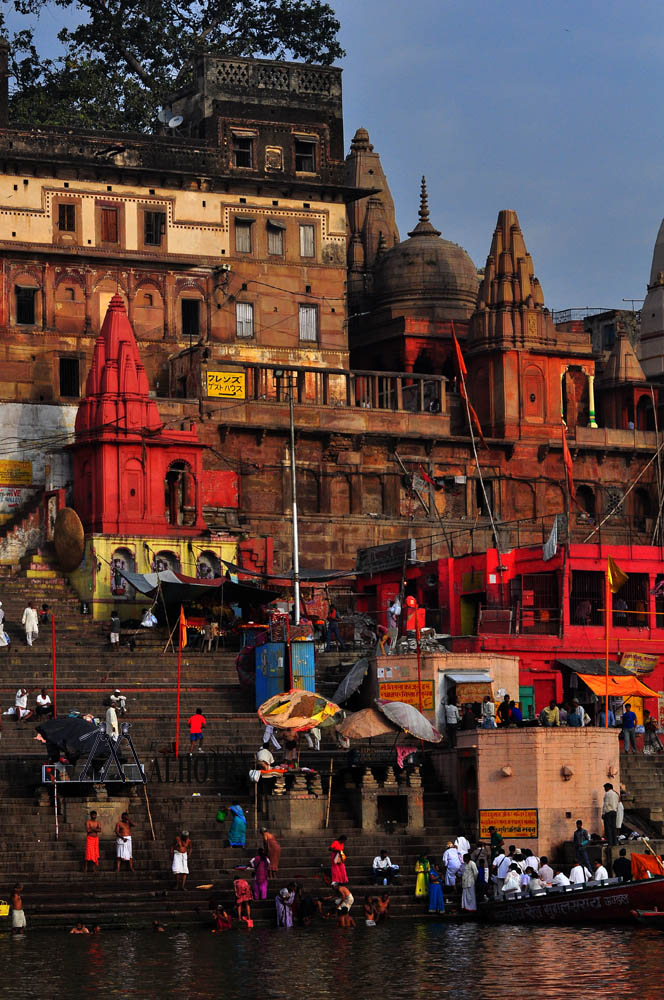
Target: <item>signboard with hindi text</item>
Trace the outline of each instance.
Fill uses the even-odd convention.
[[[32,483],[32,461],[4,460],[0,460],[0,483],[4,485],[11,485],[15,486],[28,485]]]
[[[659,656],[645,653],[632,653],[624,652],[620,659],[620,665],[626,669],[638,675],[651,673],[657,665]]]
[[[207,396],[217,398],[246,399],[246,373],[237,371],[207,371],[206,378]]]
[[[499,834],[506,840],[529,839],[538,839],[538,809],[479,810],[479,839],[488,841],[491,835],[489,830],[489,826],[494,826]]]
[[[419,696],[418,687],[421,686],[422,709],[432,711],[433,707],[433,681],[422,681],[420,686],[416,680],[405,682],[393,682],[379,683],[379,698],[388,701],[400,701],[419,709]]]

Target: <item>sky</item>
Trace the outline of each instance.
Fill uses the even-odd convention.
[[[427,176],[431,218],[444,237],[464,246],[477,266],[484,266],[499,210],[515,209],[549,308],[625,307],[623,300],[645,297],[655,239],[664,211],[664,140],[659,102],[663,77],[664,23],[657,0],[514,0],[508,5],[485,0],[329,0],[342,23],[346,149],[357,127],[365,126],[380,157],[394,197],[402,239],[416,223],[420,176]],[[52,39],[64,15],[56,6],[41,19],[40,38]]]

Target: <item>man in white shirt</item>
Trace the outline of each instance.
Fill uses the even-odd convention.
[[[373,861],[373,880],[375,885],[381,883],[386,884],[391,883],[398,871],[397,867],[393,866],[390,858],[387,853],[383,848]]]
[[[53,715],[53,709],[52,702],[49,695],[46,693],[46,689],[42,688],[41,693],[36,696],[36,716],[38,719],[44,716]]]
[[[522,874],[516,864],[511,864],[504,881],[502,889],[503,895],[505,895],[511,892],[520,892],[521,888],[521,880]]]
[[[617,817],[617,811],[619,803],[619,797],[614,789],[612,784],[607,782],[603,785],[605,793],[602,805],[602,816],[604,827],[605,837],[608,845],[613,846],[617,844],[617,835],[616,831]]]
[[[458,851],[462,860],[466,853],[470,853],[470,845],[468,840],[462,834],[455,839],[454,844]]]
[[[387,634],[390,641],[389,652],[391,655],[394,651],[398,640],[399,620],[402,612],[401,604],[398,595],[388,608],[386,617],[387,621]]]
[[[274,758],[267,744],[265,744],[257,751],[256,756],[257,768],[260,770],[271,770],[274,766]]]
[[[496,728],[495,715],[495,705],[492,699],[488,695],[484,697],[481,710],[482,718],[482,728],[489,729]]]
[[[460,712],[454,701],[450,700],[447,704],[445,709],[446,721],[446,731],[449,748],[456,748],[457,730],[460,719]]]
[[[541,881],[546,884],[552,884],[554,876],[554,872],[551,866],[549,865],[547,856],[542,856],[540,860],[540,866],[538,871],[538,875]]]
[[[32,647],[34,639],[38,636],[38,614],[36,609],[34,603],[30,602],[23,612],[22,623],[25,628],[26,641],[28,646]]]
[[[493,877],[494,887],[494,898],[501,899],[503,885],[511,864],[511,856],[501,853],[494,858],[494,873]]]
[[[608,871],[604,865],[599,861],[595,861],[594,866],[595,870],[594,871],[592,880],[596,882],[604,882],[608,881],[609,877]]]
[[[584,883],[591,880],[591,874],[585,866],[579,863],[578,863],[571,869],[569,879],[570,883],[574,885]]]
[[[528,849],[524,849],[522,852],[526,861],[526,868],[530,867],[536,872],[538,872],[540,865],[540,860],[532,851]]]
[[[568,886],[571,884],[569,878],[561,871],[557,869],[552,881],[552,885],[559,885]]]

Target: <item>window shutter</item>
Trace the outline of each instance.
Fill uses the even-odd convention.
[[[235,247],[237,252],[251,253],[251,223],[246,221],[235,220]]]
[[[112,208],[102,208],[101,213],[101,236],[102,242],[114,243],[118,242],[117,210]]]
[[[317,307],[310,305],[299,305],[299,334],[300,340],[314,342],[318,340],[317,329]]]
[[[300,225],[300,255],[303,257],[313,257],[315,254],[314,231],[314,225]]]
[[[253,337],[254,333],[253,324],[253,304],[249,303],[239,302],[236,305],[236,331],[237,337]]]
[[[272,255],[283,255],[283,230],[272,226],[268,225],[267,231],[268,239],[268,253]]]

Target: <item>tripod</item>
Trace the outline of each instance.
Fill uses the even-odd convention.
[[[105,744],[109,752],[109,756],[104,765],[99,781],[104,782],[113,762],[115,762],[120,778],[124,783],[127,779],[117,753],[117,748],[122,738],[127,741],[142,781],[145,785],[146,779],[129,733],[130,723],[121,723],[121,735],[116,742],[107,731],[105,722],[101,722],[96,730],[81,737],[81,740],[86,740],[95,735],[95,740],[84,768],[79,777],[79,781],[85,780],[91,767],[98,748]]]

